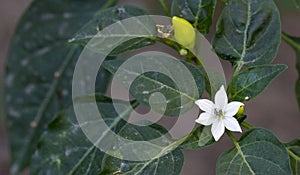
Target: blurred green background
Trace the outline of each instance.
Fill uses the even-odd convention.
[[[300,138],[300,130],[299,126],[300,120],[300,115],[295,97],[294,90],[295,82],[297,78],[297,73],[295,67],[295,55],[292,49],[283,42],[280,47],[279,53],[275,62],[278,63],[286,64],[290,67],[270,85],[269,88],[253,101],[246,103],[246,112],[249,117],[247,120],[254,125],[264,127],[270,129],[277,135],[279,139],[285,142],[289,141],[295,138]],[[30,0],[1,0],[0,3],[0,54],[0,175],[4,175],[8,174],[9,165],[8,142],[7,134],[4,128],[4,106],[3,101],[5,93],[3,89],[5,60],[11,39],[13,35],[17,22],[30,3]],[[222,152],[233,146],[228,137],[223,137],[219,143],[211,147],[197,152],[189,151],[185,152],[186,159],[182,175],[215,174],[215,166],[218,155]],[[300,36],[300,10],[297,10],[293,0],[277,0],[276,2],[280,9],[282,22],[282,29],[289,34]],[[131,4],[146,8],[150,14],[159,14],[162,9],[159,4],[159,0],[149,0],[145,1],[137,0],[121,0],[120,4]],[[224,68],[229,76],[232,71],[229,64],[224,62]],[[219,15],[221,7],[218,7],[215,16]]]

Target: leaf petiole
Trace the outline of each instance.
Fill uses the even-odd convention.
[[[237,140],[232,133],[228,130],[226,130],[226,132],[230,139],[231,139],[235,146],[239,146]]]
[[[252,125],[246,122],[242,122],[241,125],[243,127],[247,129],[252,129],[254,127]]]
[[[281,37],[285,42],[289,44],[293,47],[298,50],[300,50],[300,45],[298,44],[289,37],[286,33],[282,32]]]
[[[171,17],[171,13],[165,1],[166,0],[159,0],[159,1],[161,5],[164,10],[164,12],[165,12],[167,16]]]

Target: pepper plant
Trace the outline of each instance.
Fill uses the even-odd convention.
[[[9,136],[11,163],[10,174],[21,174],[24,170],[29,169],[29,174],[54,175],[100,174],[175,175],[180,174],[184,163],[183,150],[199,150],[218,143],[219,138],[227,136],[232,140],[234,147],[220,155],[216,163],[216,174],[266,174],[277,175],[300,174],[300,143],[299,139],[284,144],[268,129],[255,127],[248,123],[244,108],[248,108],[246,101],[252,100],[268,87],[271,81],[287,69],[286,65],[273,63],[281,41],[285,41],[293,47],[297,55],[297,68],[300,72],[300,38],[281,32],[280,14],[273,0],[230,0],[226,1],[208,0],[172,0],[167,3],[163,0],[158,0],[157,5],[162,5],[166,17],[170,23],[156,22],[154,16],[145,9],[127,5],[118,5],[118,0],[34,0],[20,20],[12,42],[7,60],[5,90],[6,114],[6,124]],[[148,122],[147,118],[136,123],[128,120],[134,111],[141,107],[151,111],[150,115],[178,116],[191,110],[195,104],[199,106],[201,113],[193,115],[193,129],[179,138],[173,138],[165,127],[158,122]],[[210,32],[217,3],[222,7],[221,15],[217,17],[216,30],[213,34],[213,39],[209,42],[210,52],[216,54],[219,58],[231,63],[233,71],[231,81],[227,84],[220,80],[218,72],[209,72],[204,58],[199,58],[196,51],[205,41],[198,42],[197,36],[206,36]],[[134,56],[138,63],[130,62],[129,56],[153,46],[167,47],[178,59],[170,59],[167,55],[154,53]],[[108,92],[115,78],[119,79],[128,92],[128,100],[116,99]],[[89,58],[81,56],[87,50],[92,50],[98,57],[104,57],[104,61],[98,68],[91,64],[83,69],[78,67],[80,60],[88,62]],[[89,110],[89,104],[94,104],[101,116],[101,120]],[[91,81],[89,76],[82,73],[97,70],[96,80]],[[91,85],[91,92],[84,96],[73,95],[85,88],[89,91]],[[296,97],[300,103],[300,79],[296,83]],[[138,146],[124,144],[128,139],[142,144]],[[128,34],[123,36],[113,36],[114,32]],[[173,70],[159,65],[173,65]],[[148,31],[151,35],[141,35],[142,31]],[[171,75],[182,80],[179,84]],[[162,138],[154,143],[147,141]],[[79,75],[83,81],[76,81]],[[157,68],[162,72],[154,72]],[[117,47],[111,48],[117,42]],[[82,74],[76,74],[77,69]],[[128,80],[133,75],[133,81]],[[106,28],[112,25],[117,27]],[[94,130],[89,130],[92,125]],[[194,85],[186,87],[190,83]]]

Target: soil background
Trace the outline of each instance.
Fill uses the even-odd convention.
[[[288,142],[296,138],[300,138],[300,116],[294,91],[295,83],[297,77],[297,73],[295,67],[296,58],[292,48],[288,46],[285,42],[282,42],[275,62],[288,65],[290,67],[274,81],[271,84],[263,93],[254,100],[246,103],[246,107],[245,112],[248,116],[247,121],[257,127],[264,127],[272,131],[283,142]],[[0,0],[0,89],[0,175],[7,175],[9,168],[9,156],[8,139],[4,124],[5,119],[3,99],[4,93],[3,86],[5,67],[5,62],[10,44],[17,22],[30,3],[30,0]],[[215,169],[216,161],[219,155],[233,146],[230,140],[225,135],[217,144],[205,149],[197,151],[185,151],[185,162],[181,175],[211,175],[215,174]],[[277,0],[276,2],[279,7],[281,15],[283,31],[291,35],[300,36],[300,10],[296,9],[291,0]],[[157,0],[149,0],[145,1],[135,0],[121,0],[120,4],[130,4],[139,6],[147,9],[152,14],[159,14],[162,10]],[[226,73],[229,77],[232,72],[230,64],[222,61]],[[215,15],[218,16],[222,7],[217,6]],[[209,34],[208,38],[212,37]]]

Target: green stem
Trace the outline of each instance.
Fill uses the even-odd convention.
[[[293,47],[297,49],[298,50],[300,50],[300,45],[299,45],[294,41],[286,34],[283,32],[282,31],[281,37],[282,39]]]
[[[165,1],[166,0],[159,0],[159,1],[165,12],[167,16],[171,17],[171,13]]]
[[[151,38],[154,40],[164,44],[170,47],[178,52],[179,52],[181,48],[179,47],[181,46],[177,46],[179,45],[175,43],[177,42],[170,40],[158,37],[155,38]]]
[[[194,58],[188,57],[184,60],[189,63],[193,63],[193,59]]]
[[[103,6],[102,4],[101,10],[108,8],[114,5],[116,2],[115,0],[108,0]]]
[[[195,64],[198,66],[203,66],[203,63],[199,60],[196,58],[195,60]]]
[[[239,146],[237,141],[235,137],[233,135],[229,130],[226,130],[226,132],[230,139],[231,139],[235,146]]]
[[[221,3],[226,4],[228,0],[220,0],[220,2],[223,2]]]
[[[189,51],[188,58],[194,62],[195,64],[195,65],[199,66],[203,66],[203,62],[202,62],[199,54],[197,58],[191,51]]]
[[[252,125],[246,122],[242,122],[241,125],[243,127],[247,129],[252,129],[254,127]]]

